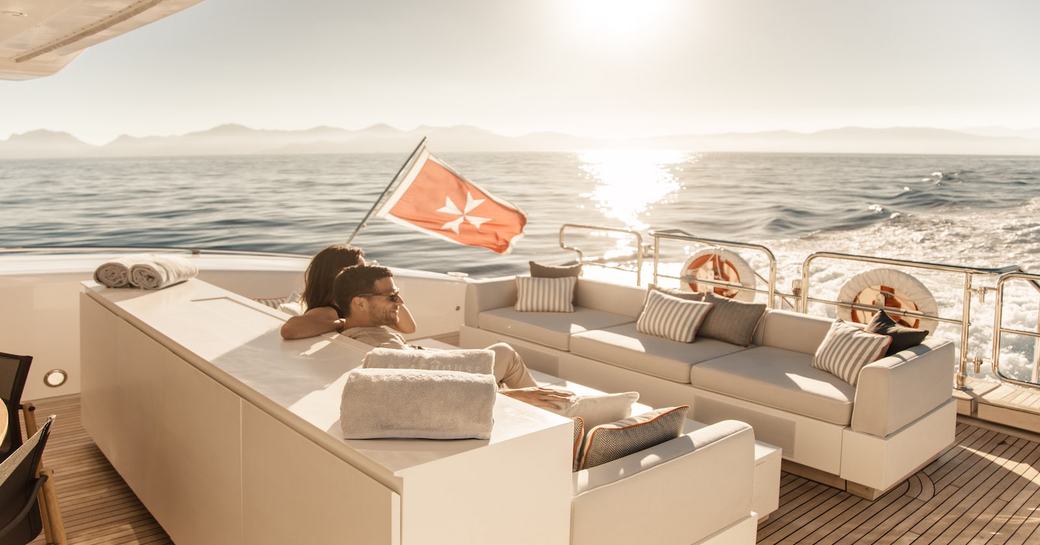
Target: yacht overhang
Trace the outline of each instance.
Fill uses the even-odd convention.
[[[62,69],[84,49],[165,17],[201,2],[196,0],[0,0],[0,79],[22,80],[51,75]]]

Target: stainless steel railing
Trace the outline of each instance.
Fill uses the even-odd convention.
[[[558,237],[560,249],[576,252],[579,263],[586,263],[585,252],[579,248],[566,243],[566,233],[568,229],[577,229],[595,232],[610,232],[621,233],[631,236],[635,239],[636,249],[634,256],[636,260],[636,286],[642,285],[642,272],[644,260],[643,251],[643,237],[639,232],[627,229],[583,224],[575,224],[567,223],[560,226]],[[596,264],[603,267],[628,272],[633,272],[632,270],[624,267],[610,264],[606,258],[594,260]],[[626,256],[621,256],[618,260],[624,260]]]
[[[1005,291],[1005,285],[1011,280],[1025,280],[1040,294],[1040,275],[1021,272],[1008,272],[999,277],[996,284],[996,293],[994,315],[992,350],[991,357],[991,367],[993,374],[1003,381],[1031,387],[1040,387],[1040,313],[1038,315],[1036,332],[1003,327],[1003,307]],[[1005,333],[1035,338],[1033,365],[1030,381],[1024,381],[1004,375],[1000,369],[1000,351],[1004,332]]]
[[[683,279],[682,277],[661,274],[659,268],[661,253],[661,241],[665,240],[680,241],[702,244],[709,247],[731,248],[752,250],[761,253],[766,256],[769,265],[768,278],[764,278],[756,272],[754,274],[766,284],[766,289],[750,288],[736,284],[708,279],[697,279],[698,283],[742,291],[748,291],[767,294],[767,307],[774,308],[777,293],[776,289],[777,263],[775,255],[768,247],[758,244],[706,238],[697,236],[680,229],[663,229],[659,230],[651,230],[650,235],[653,239],[653,274],[654,284],[658,283],[659,277]]]
[[[971,303],[972,295],[977,292],[981,295],[996,288],[983,287],[975,288],[973,284],[975,275],[994,276],[1019,271],[1017,266],[991,268],[955,265],[829,252],[816,252],[806,258],[802,266],[800,310],[806,314],[810,302],[832,305],[861,310],[881,310],[894,315],[919,318],[930,318],[942,323],[955,324],[960,328],[960,344],[958,368],[956,376],[956,386],[961,389],[965,388],[968,360],[969,328],[971,324]],[[962,274],[964,279],[961,300],[961,318],[953,318],[927,314],[909,310],[845,302],[828,299],[810,297],[810,269],[812,262],[819,259],[828,259],[887,265],[957,274]],[[983,361],[977,354],[972,360],[974,373],[980,372]]]

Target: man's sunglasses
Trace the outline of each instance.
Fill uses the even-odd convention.
[[[394,292],[388,294],[370,293],[364,293],[356,295],[362,297],[371,297],[376,296],[381,297],[385,297],[392,303],[402,303],[403,301],[399,294],[399,290],[395,290]]]

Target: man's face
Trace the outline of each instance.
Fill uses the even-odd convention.
[[[398,295],[398,290],[392,277],[378,279],[374,284],[371,295],[363,296],[366,301],[369,319],[375,325],[384,325],[391,326],[397,324],[399,312],[403,302]]]

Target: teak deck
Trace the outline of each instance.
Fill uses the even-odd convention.
[[[759,525],[758,542],[762,544],[932,543],[981,544],[1026,544],[1040,539],[1040,436],[1011,430],[999,431],[961,421],[957,428],[957,442],[921,471],[874,502],[786,473],[782,476],[780,508]],[[81,426],[79,395],[36,401],[39,416],[58,415],[46,450],[45,464],[55,471],[55,482],[70,544],[146,544],[171,543],[169,538],[102,455]],[[44,544],[42,535],[33,544]]]

